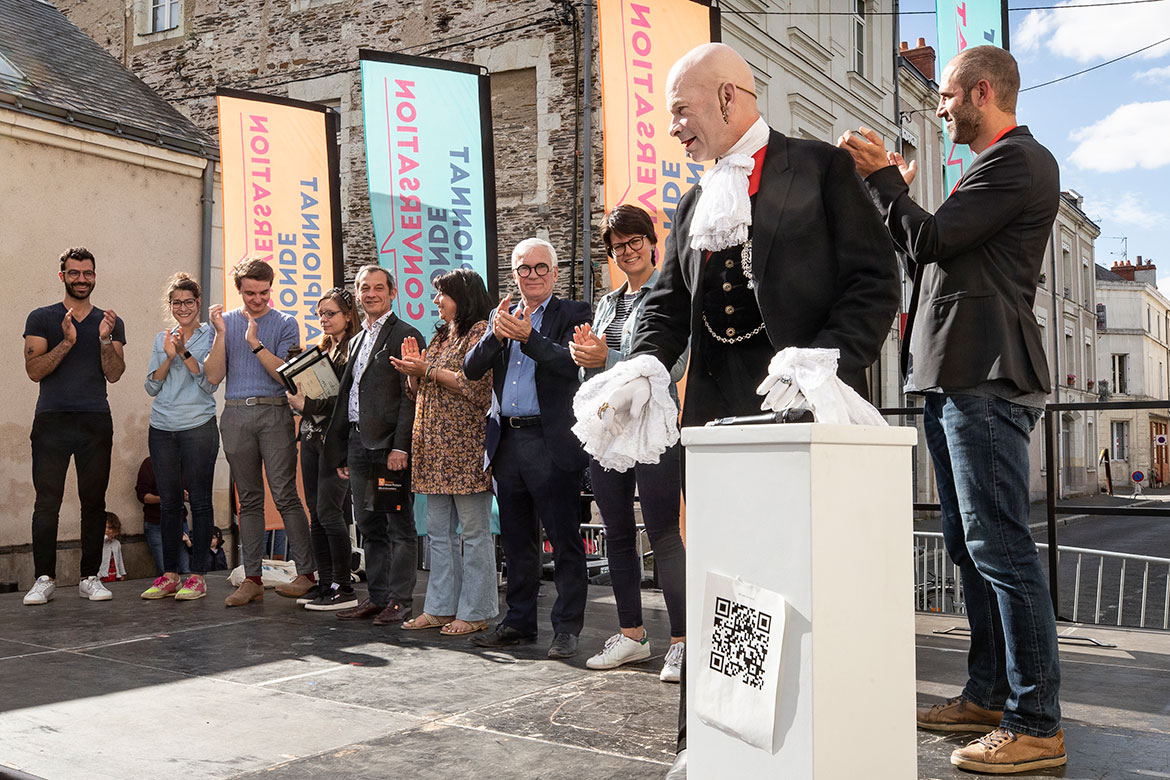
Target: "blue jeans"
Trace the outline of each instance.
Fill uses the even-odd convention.
[[[213,416],[197,427],[180,431],[166,431],[150,426],[148,433],[148,445],[159,491],[164,571],[180,573],[181,569],[180,550],[182,546],[184,491],[186,487],[191,509],[191,571],[202,576],[210,568],[210,542],[214,520],[212,493],[215,464],[219,449],[219,431]]]
[[[154,523],[144,522],[144,535],[156,566],[159,577],[165,573],[163,551],[161,523]],[[179,564],[177,574],[186,575],[190,573],[190,567],[189,556],[186,545],[180,545],[179,552]],[[183,526],[183,533],[189,532],[185,520]]]
[[[1004,711],[1002,726],[1018,733],[1041,737],[1053,736],[1060,728],[1061,716],[1058,698],[1060,674],[1054,613],[1039,556],[1028,527],[1029,438],[1040,416],[1040,411],[1003,400],[956,393],[927,393],[925,403],[925,433],[938,484],[944,541],[952,561],[959,567],[971,634],[968,667],[969,678],[962,695],[980,707]]]
[[[431,567],[426,596],[425,609],[430,615],[445,616],[453,615],[460,619],[469,622],[493,618],[499,613],[494,546],[490,530],[492,494],[487,491],[464,495],[427,494],[427,529],[429,538]],[[461,524],[462,534],[456,532]]]

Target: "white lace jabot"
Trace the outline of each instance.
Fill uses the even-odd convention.
[[[752,155],[767,143],[770,130],[761,116],[700,180],[700,195],[691,224],[690,243],[692,248],[702,251],[717,251],[747,242],[751,220],[751,206],[747,183],[756,163]]]

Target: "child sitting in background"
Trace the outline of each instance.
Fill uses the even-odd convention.
[[[103,556],[99,570],[102,582],[109,582],[124,579],[126,573],[119,538],[122,529],[120,520],[115,513],[106,511],[106,530],[103,542]]]
[[[228,568],[226,558],[225,552],[223,548],[224,540],[221,529],[217,527],[213,527],[210,543],[211,549],[211,564],[209,571],[223,570]]]

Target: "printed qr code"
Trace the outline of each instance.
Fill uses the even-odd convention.
[[[710,668],[729,677],[738,678],[745,684],[757,689],[762,689],[764,684],[764,662],[767,655],[771,636],[772,618],[767,614],[718,596],[715,603],[714,626],[710,659]]]

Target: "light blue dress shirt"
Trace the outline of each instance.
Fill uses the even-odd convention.
[[[535,416],[541,413],[535,385],[535,374],[536,362],[531,358],[522,352],[522,343],[512,339],[509,344],[508,363],[500,405],[500,414],[505,417],[516,417]],[[539,332],[550,295],[536,309],[528,318],[533,331]],[[513,312],[522,311],[522,302]]]

